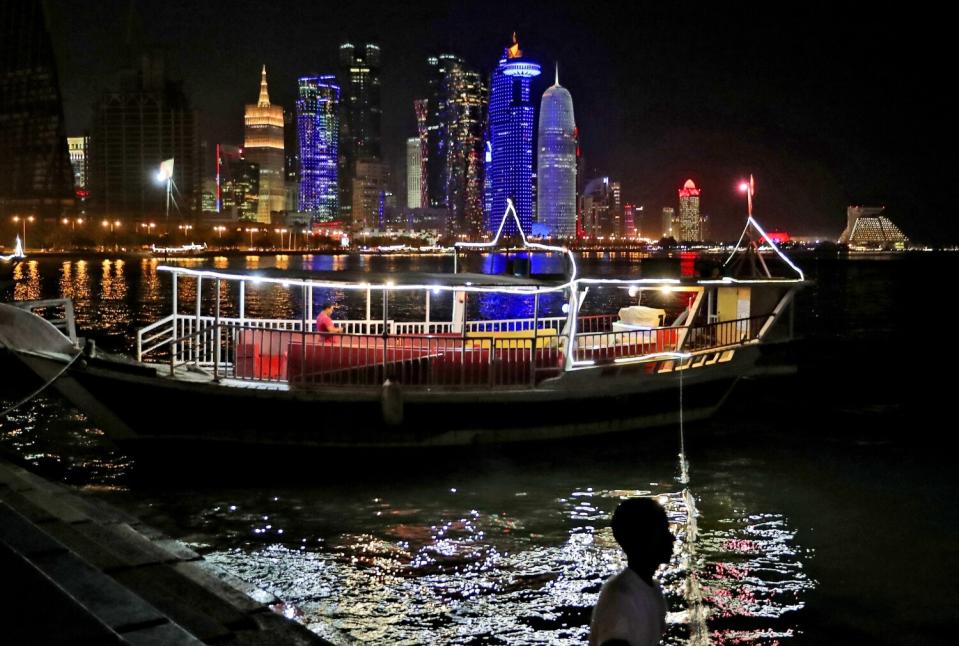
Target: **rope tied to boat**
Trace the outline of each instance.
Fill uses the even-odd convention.
[[[58,379],[83,355],[83,351],[78,351],[53,377],[49,379],[43,384],[28,395],[16,403],[0,412],[0,418],[4,418],[12,412],[29,402],[39,395],[47,388],[51,385]]]

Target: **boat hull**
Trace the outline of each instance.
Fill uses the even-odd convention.
[[[680,380],[682,384],[683,416],[690,422],[713,414],[758,354],[758,348],[741,348],[732,361],[704,368],[650,374],[638,366],[612,366],[568,373],[535,389],[448,391],[403,391],[401,385],[387,392],[375,389],[306,391],[244,388],[213,383],[193,383],[103,362],[81,363],[56,382],[56,387],[124,449],[136,453],[179,445],[197,447],[204,444],[220,452],[262,446],[325,449],[394,449],[507,444],[544,441],[630,431],[677,423],[680,411]]]

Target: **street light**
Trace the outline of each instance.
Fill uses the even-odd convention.
[[[113,237],[114,241],[115,250],[119,249],[118,248],[118,244],[115,235],[115,229],[121,225],[121,220],[115,220],[111,221],[109,220],[103,220],[101,223],[104,228],[109,227],[111,236]]]
[[[280,248],[283,249],[283,237],[286,232],[287,234],[287,229],[283,228],[277,228],[279,229],[274,229],[274,232],[278,233],[280,240]]]
[[[253,250],[253,234],[259,232],[259,228],[244,228],[245,231],[250,233],[250,241],[249,248]]]
[[[22,245],[25,250],[27,248],[26,235],[26,226],[28,222],[32,224],[35,220],[35,217],[31,215],[29,216],[23,217],[15,215],[16,216],[12,216],[12,222],[17,223],[22,222],[23,233],[22,234]]]
[[[755,185],[753,175],[751,174],[748,181],[744,180],[740,182],[739,187],[740,192],[746,193],[747,197],[747,213],[749,217],[752,217],[752,197],[755,192]]]
[[[174,158],[161,161],[156,178],[157,183],[165,184],[166,192],[166,201],[165,216],[168,222],[169,216],[169,208],[172,197]]]
[[[156,224],[152,222],[148,223],[144,222],[137,225],[137,226],[144,229],[144,233],[149,236],[153,233],[153,230],[156,226]]]

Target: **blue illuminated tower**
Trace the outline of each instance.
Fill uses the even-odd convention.
[[[532,79],[542,72],[537,63],[524,58],[514,32],[512,45],[506,48],[492,77],[489,113],[488,141],[490,154],[489,174],[486,178],[489,210],[485,213],[487,230],[495,233],[505,211],[507,198],[513,199],[524,233],[529,234],[532,224],[532,210],[533,143],[535,108],[530,98]],[[509,234],[517,232],[515,224],[510,218],[503,232]]]
[[[297,126],[300,154],[300,171],[299,198],[300,210],[312,212],[314,222],[330,221],[338,217],[338,150],[340,89],[333,75],[303,77],[298,80],[299,90],[296,104]]]
[[[573,237],[576,232],[576,142],[573,106],[570,93],[558,83],[558,65],[555,83],[544,92],[541,101],[538,130],[537,189],[537,222],[546,226],[553,237]]]

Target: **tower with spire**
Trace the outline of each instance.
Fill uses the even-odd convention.
[[[533,169],[533,129],[535,121],[535,107],[531,99],[531,81],[541,73],[540,65],[524,56],[514,32],[511,45],[505,48],[492,77],[487,129],[488,173],[486,180],[486,229],[494,233],[505,211],[508,197],[512,199],[524,232],[528,234],[532,229]],[[509,219],[503,233],[515,233],[516,224]]]
[[[245,124],[244,155],[246,159],[259,165],[260,170],[258,207],[256,218],[258,222],[269,223],[272,212],[285,211],[284,162],[284,119],[282,106],[271,104],[269,96],[266,65],[261,70],[260,90],[257,103],[245,105]]]
[[[559,84],[558,63],[556,63],[554,84],[545,90],[541,100],[538,128],[537,203],[537,220],[548,228],[551,236],[565,238],[576,236],[576,130],[572,100],[569,91]]]

